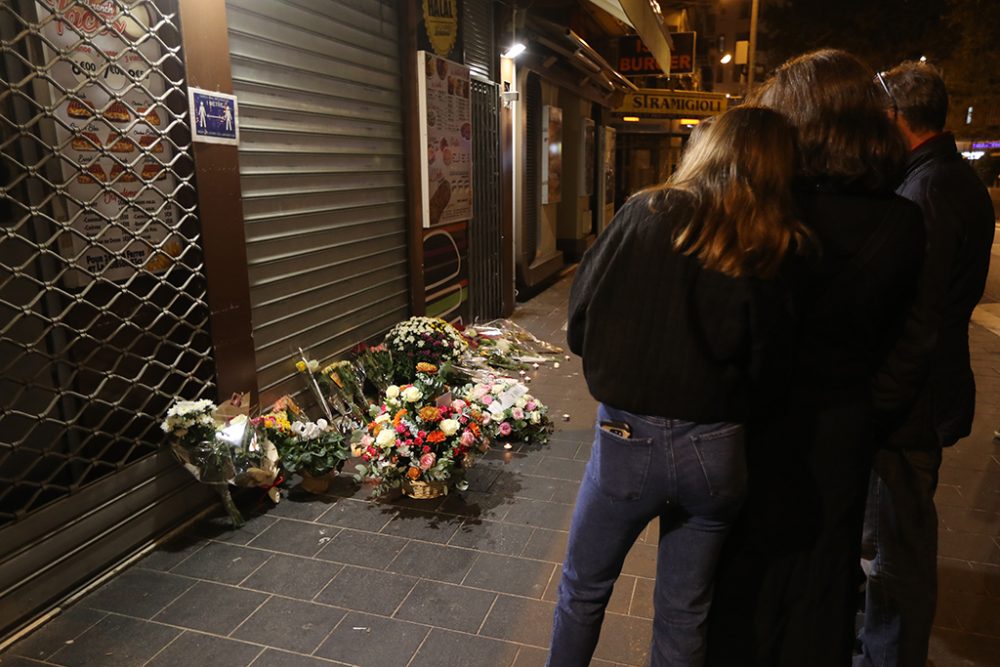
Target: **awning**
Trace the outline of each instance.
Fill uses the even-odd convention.
[[[648,48],[663,72],[669,76],[670,72],[671,53],[673,49],[673,43],[669,32],[664,24],[660,4],[655,0],[590,0],[591,3],[634,29],[644,44]]]
[[[630,90],[637,90],[636,86],[615,69],[596,51],[572,30],[540,18],[529,16],[526,24],[531,34],[531,38],[555,53],[562,55],[567,63],[584,74],[607,93],[620,93]]]

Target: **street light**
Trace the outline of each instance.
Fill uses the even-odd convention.
[[[732,54],[730,53],[725,53],[720,60],[720,63],[724,65],[729,63],[732,59]]]

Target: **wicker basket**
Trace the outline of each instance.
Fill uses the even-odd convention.
[[[332,481],[332,476],[330,473],[319,476],[314,476],[304,471],[301,473],[302,479],[301,486],[307,492],[316,495],[322,495],[328,491]]]
[[[448,494],[448,483],[440,481],[435,481],[427,482],[406,480],[402,487],[403,495],[416,499],[428,499],[440,497]]]

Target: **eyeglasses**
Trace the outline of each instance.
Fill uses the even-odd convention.
[[[885,78],[882,72],[875,72],[874,81],[877,81],[891,102],[891,107],[894,114],[898,114],[899,110],[897,100],[891,91]]]

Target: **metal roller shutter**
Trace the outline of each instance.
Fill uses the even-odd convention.
[[[409,314],[408,267],[400,78],[398,13],[394,2],[373,0],[230,0],[227,4],[233,82],[240,106],[240,163],[257,365],[262,404],[302,389],[290,360],[299,345],[320,361],[341,356],[358,343],[378,335]]]

